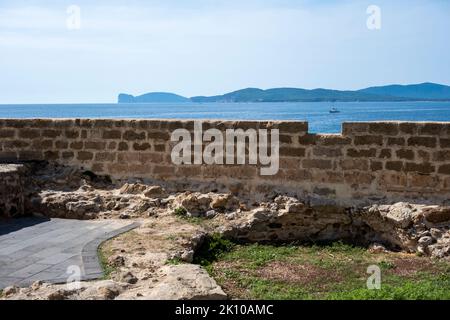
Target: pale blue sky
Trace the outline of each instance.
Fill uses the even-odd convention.
[[[219,94],[246,87],[287,87],[353,89],[382,84],[432,82],[450,84],[450,1],[444,0],[341,0],[316,1],[286,0],[239,0],[90,1],[86,0],[56,1],[34,1],[0,0],[0,103],[52,103],[115,102],[118,92],[140,94],[151,91],[170,91],[187,96]],[[369,5],[377,5],[381,8],[382,30],[369,30],[366,25],[367,15],[366,10]],[[81,30],[68,30],[66,26],[68,5],[78,5],[81,10]]]

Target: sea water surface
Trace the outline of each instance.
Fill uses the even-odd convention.
[[[122,104],[59,104],[25,105],[0,105],[0,118],[119,118],[172,119],[213,119],[236,120],[304,120],[309,122],[309,131],[313,133],[340,133],[342,122],[395,120],[410,121],[450,121],[450,102],[357,102],[341,103],[317,102],[305,103],[198,103]],[[332,107],[337,109],[341,112],[333,114],[329,112]]]

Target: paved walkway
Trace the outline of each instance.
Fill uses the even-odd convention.
[[[119,234],[135,228],[138,224],[117,220],[87,221],[56,219],[24,218],[5,223],[0,220],[0,289],[12,285],[27,286],[38,280],[54,283],[65,283],[69,277],[74,276],[76,272],[80,271],[80,280],[88,280],[100,278],[103,274],[97,255],[97,248],[102,242]]]

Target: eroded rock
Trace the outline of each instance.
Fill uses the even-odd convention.
[[[143,295],[146,299],[161,300],[222,300],[227,298],[227,296],[223,291],[201,266],[189,264],[181,264],[179,265],[171,265],[165,266],[158,271],[161,279],[153,289],[149,291],[147,295]]]

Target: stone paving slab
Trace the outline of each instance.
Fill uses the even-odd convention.
[[[31,218],[22,218],[6,222],[0,221],[0,290],[10,285],[27,286],[38,280],[53,283],[63,283],[73,274],[73,270],[80,271],[80,280],[92,280],[102,277],[103,273],[97,254],[98,246],[106,240],[135,228],[139,224],[118,220],[86,221],[59,219]]]

